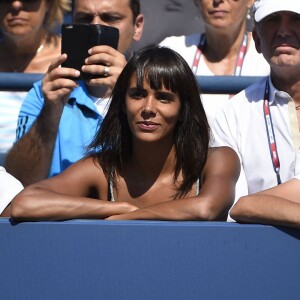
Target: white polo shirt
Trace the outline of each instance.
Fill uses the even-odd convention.
[[[300,180],[300,175],[297,175],[293,178]]]
[[[231,147],[236,151],[240,158],[242,166],[241,175],[238,181],[236,193],[236,200],[240,196],[249,193],[251,194],[277,185],[277,180],[270,153],[267,133],[264,116],[263,101],[267,79],[270,85],[270,108],[274,131],[280,163],[280,176],[283,183],[300,173],[300,162],[299,146],[300,138],[294,105],[292,101],[290,107],[290,114],[288,104],[290,97],[287,93],[276,90],[268,76],[260,80],[238,94],[229,101],[217,115],[212,127],[213,137],[213,146],[222,146],[226,145]],[[296,125],[297,129],[293,140],[292,138],[292,124]],[[291,106],[294,111],[291,116]]]

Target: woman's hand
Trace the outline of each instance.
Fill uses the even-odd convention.
[[[138,207],[129,203],[125,202],[121,202],[120,205],[121,205],[120,212],[123,210],[124,212],[122,213],[113,215],[109,217],[105,218],[105,220],[128,220],[132,218],[128,217],[131,215],[128,213],[135,211],[139,209]]]

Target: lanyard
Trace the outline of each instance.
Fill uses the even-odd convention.
[[[277,148],[276,142],[273,125],[271,115],[270,107],[269,103],[270,97],[270,89],[269,82],[268,79],[266,83],[265,92],[263,106],[264,116],[267,134],[271,158],[273,164],[273,168],[276,175],[278,185],[281,184],[280,171],[280,163]]]
[[[243,41],[240,47],[239,53],[237,57],[236,62],[234,74],[236,76],[240,76],[241,74],[243,62],[246,54],[248,42],[248,36],[245,32]],[[196,75],[198,68],[200,60],[200,58],[204,48],[206,40],[206,36],[204,32],[200,37],[200,41],[198,46],[196,52],[193,63],[192,68],[193,73]]]

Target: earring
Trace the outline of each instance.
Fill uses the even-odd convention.
[[[246,20],[250,20],[251,18],[251,14],[250,9],[248,9],[246,18],[248,19]]]

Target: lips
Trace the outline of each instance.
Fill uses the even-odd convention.
[[[159,124],[154,122],[148,121],[140,121],[142,122],[137,122],[137,126],[144,131],[152,131],[156,130],[159,126]]]
[[[228,12],[224,10],[212,10],[214,11],[210,11],[209,14],[214,16],[217,17],[222,17],[228,14]]]
[[[285,43],[279,43],[277,44],[276,44],[274,48],[296,48],[296,46],[291,44]]]
[[[274,46],[273,46],[276,51],[283,52],[281,51],[285,52],[289,52],[293,50],[294,49],[296,49],[300,46],[295,45],[295,43],[284,41],[278,41],[274,43]]]
[[[12,18],[11,17],[8,21],[8,24],[12,25],[19,24],[23,24],[28,22],[28,20],[24,18],[16,17]]]
[[[288,49],[295,48],[290,45],[285,44],[281,44],[279,45],[278,45],[274,48],[279,49]]]

